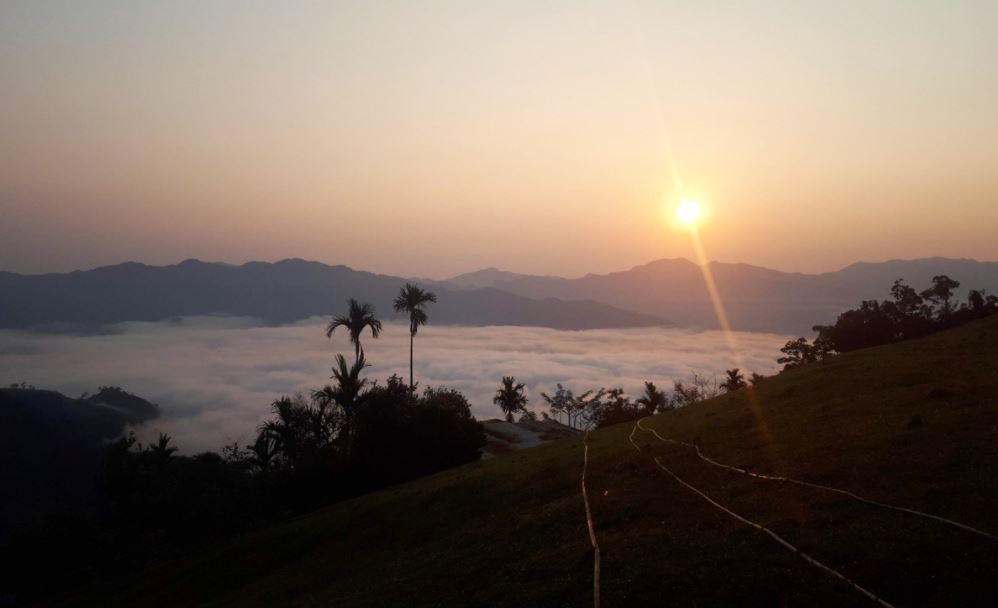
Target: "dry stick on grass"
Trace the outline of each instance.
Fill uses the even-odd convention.
[[[637,426],[640,430],[651,433],[662,442],[683,446],[695,450],[698,458],[712,465],[762,480],[783,482],[840,494],[866,504],[918,516],[946,524],[994,541],[998,541],[998,536],[946,518],[904,507],[883,503],[866,498],[849,491],[829,486],[804,481],[782,476],[777,476],[753,473],[744,469],[716,461],[702,454],[698,445],[662,437],[653,428],[646,428],[641,425],[642,420],[638,420]]]
[[[682,479],[664,465],[657,457],[652,457],[657,466],[678,482],[698,495],[710,504],[736,520],[766,534],[779,544],[792,552],[808,563],[848,584],[854,589],[872,601],[886,608],[894,608],[893,605],[853,581],[841,573],[812,557],[784,539],[768,528],[745,518],[717,502],[700,490]],[[637,451],[641,453],[641,449],[634,440],[634,433],[639,428],[636,423],[628,438]]]

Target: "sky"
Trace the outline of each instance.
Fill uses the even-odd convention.
[[[159,432],[169,433],[185,453],[220,449],[224,444],[251,442],[259,425],[270,416],[270,404],[282,394],[307,393],[327,383],[335,351],[353,353],[345,335],[325,337],[323,320],[313,319],[291,326],[261,327],[249,319],[229,317],[190,317],[170,322],[117,324],[106,334],[85,336],[0,330],[0,386],[24,382],[75,397],[104,385],[118,385],[161,406],[162,416],[137,431],[143,441],[154,440]],[[445,386],[459,390],[470,400],[473,414],[481,420],[502,416],[492,399],[503,375],[513,375],[525,385],[530,409],[544,410],[540,392],[552,393],[559,382],[578,393],[604,386],[624,388],[632,397],[639,396],[647,379],[666,391],[672,389],[672,380],[687,380],[693,371],[712,378],[737,365],[766,376],[777,371],[776,356],[789,337],[772,334],[735,332],[741,362],[735,362],[722,332],[669,328],[567,331],[530,327],[466,327],[424,326],[415,343],[415,375],[421,386]],[[380,338],[362,341],[370,362],[369,378],[383,380],[394,373],[408,378],[408,324],[387,323]]]
[[[802,271],[829,271],[859,260],[944,256],[998,260],[998,2],[819,2],[515,1],[337,2],[56,2],[5,0],[0,9],[0,270],[35,273],[78,269],[133,260],[162,265],[192,257],[233,263],[299,257],[397,275],[441,278],[487,266],[562,276],[618,270],[663,257],[694,257],[689,234],[663,220],[681,197],[700,199],[709,212],[699,230],[708,258]]]

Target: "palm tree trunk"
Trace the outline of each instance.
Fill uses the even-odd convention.
[[[414,384],[413,361],[413,350],[414,336],[414,332],[410,332],[410,394],[412,394],[414,390]]]

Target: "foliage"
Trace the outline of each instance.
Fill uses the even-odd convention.
[[[335,330],[340,327],[344,327],[348,331],[350,342],[355,346],[355,358],[360,360],[361,348],[360,338],[364,330],[369,328],[373,338],[377,338],[383,329],[381,321],[377,319],[373,305],[366,303],[361,304],[355,298],[349,298],[348,303],[348,313],[344,315],[339,315],[333,318],[326,328],[326,338],[331,338]]]
[[[668,397],[664,391],[659,390],[653,382],[644,381],[644,394],[635,400],[636,404],[642,406],[644,415],[651,415],[660,411],[664,411],[673,407]]]
[[[506,414],[506,420],[512,423],[514,414],[524,409],[528,401],[527,397],[524,393],[525,385],[522,383],[517,383],[514,376],[504,376],[500,387],[493,398],[493,402]]]
[[[695,404],[718,396],[721,392],[720,388],[715,377],[707,377],[697,372],[692,372],[689,380],[685,382],[681,381],[674,381],[674,386],[673,403],[675,407],[683,407]]]
[[[598,407],[605,392],[605,388],[598,391],[587,391],[577,396],[569,389],[558,383],[553,397],[542,392],[541,397],[548,404],[551,416],[557,420],[563,415],[568,426],[575,428],[588,428],[592,425],[593,411]]]
[[[646,410],[632,401],[625,395],[622,388],[614,388],[606,391],[599,391],[606,398],[591,400],[589,419],[595,428],[600,428],[637,419],[646,415]]]
[[[410,390],[415,391],[413,365],[413,348],[414,338],[420,326],[428,323],[428,316],[425,310],[425,304],[437,302],[437,297],[434,293],[426,291],[410,283],[406,283],[404,287],[400,288],[400,291],[393,304],[395,312],[405,312],[409,315],[410,325]]]
[[[726,370],[726,379],[718,386],[726,392],[730,392],[738,390],[747,386],[744,376],[737,367],[730,370]]]
[[[788,341],[780,350],[785,355],[777,359],[777,362],[784,365],[784,370],[792,369],[801,365],[818,361],[828,356],[831,353],[827,350],[816,340],[814,344],[809,343],[807,339],[802,337]]]
[[[846,311],[839,315],[834,324],[814,326],[817,336],[810,346],[804,338],[791,341],[782,349],[786,356],[777,360],[788,369],[825,358],[834,352],[841,353],[920,337],[994,314],[998,311],[998,297],[987,295],[984,290],[974,289],[969,291],[966,303],[957,305],[954,300],[954,292],[961,283],[945,275],[933,276],[931,287],[919,292],[900,279],[896,280],[890,289],[891,299],[882,302],[875,300],[862,301],[858,308]]]

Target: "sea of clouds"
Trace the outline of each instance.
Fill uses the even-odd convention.
[[[0,330],[0,383],[24,382],[74,397],[103,385],[117,385],[162,406],[163,416],[137,430],[141,439],[169,432],[184,453],[217,449],[234,441],[251,442],[260,423],[268,416],[271,402],[281,395],[318,388],[328,381],[334,353],[341,352],[351,359],[354,351],[342,329],[329,340],[325,337],[323,320],[313,319],[289,326],[266,327],[244,317],[189,317],[166,322],[117,324],[101,335],[73,335]],[[542,410],[540,392],[551,392],[559,382],[576,391],[618,386],[637,396],[647,379],[669,389],[673,379],[685,379],[692,371],[719,375],[738,364],[723,332],[667,328],[567,331],[530,327],[467,327],[431,325],[421,328],[415,343],[415,373],[419,385],[447,386],[464,392],[480,420],[500,415],[491,398],[503,375],[513,375],[526,385],[531,409]],[[408,378],[409,337],[407,324],[388,323],[377,341],[366,334],[362,340],[373,378],[383,379],[394,373]],[[740,332],[733,334],[742,366],[749,372],[769,374],[778,369],[775,359],[789,336]]]

